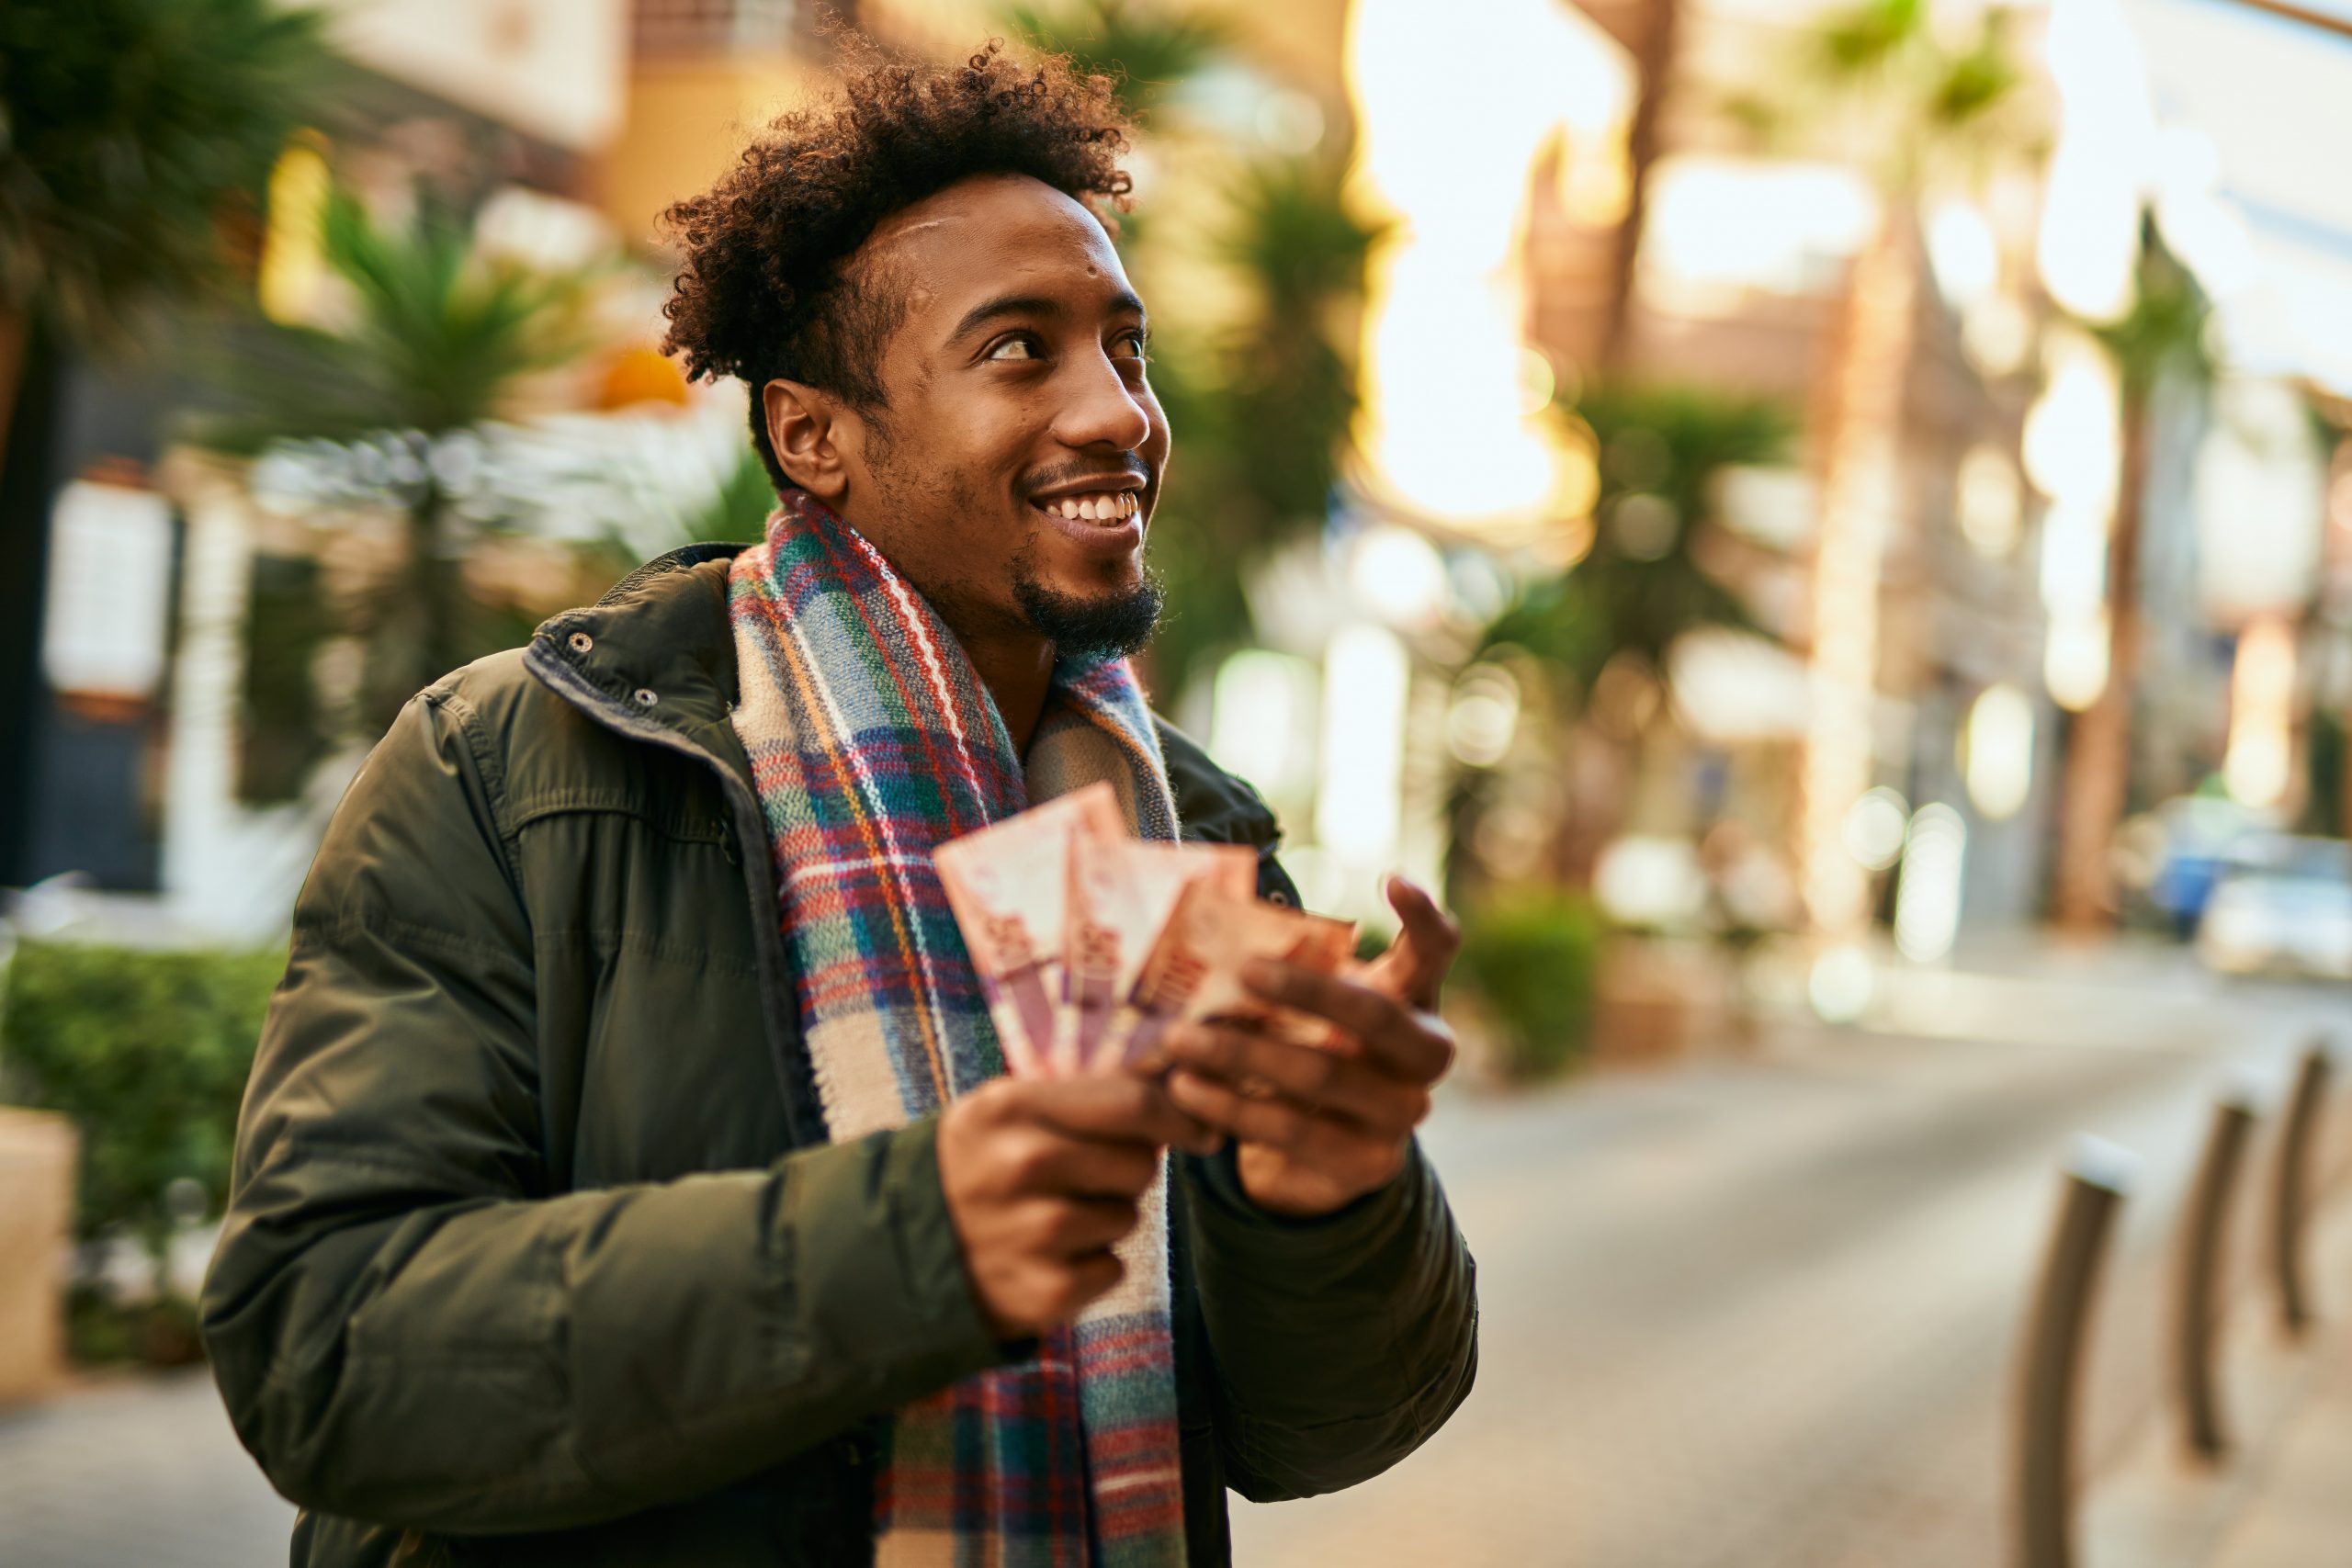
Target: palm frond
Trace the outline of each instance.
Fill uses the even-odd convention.
[[[1957,130],[1977,124],[2013,103],[2026,82],[2023,68],[2010,37],[2005,13],[1988,13],[1972,47],[1960,53],[1940,58],[1926,107],[1927,119],[1935,126]]]
[[[146,305],[207,288],[223,278],[223,220],[253,213],[273,163],[295,131],[329,115],[346,71],[324,45],[322,13],[253,0],[13,0],[0,9],[0,303],[40,310],[77,338],[102,346],[122,346],[132,317]]]
[[[1141,5],[1130,0],[1067,0],[1049,8],[1023,3],[1009,6],[1002,14],[1007,28],[1035,48],[1069,56],[1082,72],[1108,76],[1117,85],[1120,100],[1131,111],[1142,116],[1163,105],[1191,79],[1227,57],[1238,35],[1232,23],[1217,14],[1199,8]]]
[[[1798,139],[1802,118],[1784,91],[1750,85],[1713,94],[1713,107],[1743,140],[1764,151],[1781,151]]]
[[[1828,15],[1791,40],[1777,66],[1718,100],[1718,111],[1751,142],[1778,151],[1808,144],[1815,152],[1850,157],[1859,147],[1878,168],[1882,184],[1910,189],[1933,164],[1969,168],[2031,152],[2036,130],[2024,112],[2028,77],[2005,12],[1989,12],[1965,46],[1955,50],[1937,39],[1925,0],[1862,0]]]
[[[2089,328],[2113,358],[2127,398],[2145,398],[2164,377],[2174,374],[2199,383],[2211,378],[2215,366],[2206,335],[2211,313],[2210,301],[2191,273],[2165,244],[2154,222],[2144,218],[2133,303],[2120,319]]]
[[[1703,627],[1756,630],[1752,613],[1736,592],[1700,566],[1694,545],[1710,516],[1716,487],[1726,468],[1782,461],[1793,438],[1794,418],[1779,403],[1718,394],[1700,388],[1666,385],[1596,389],[1570,411],[1589,428],[1600,447],[1601,477],[1594,545],[1586,558],[1567,571],[1533,583],[1487,627],[1482,640],[1487,647],[1515,646],[1556,664],[1578,688],[1589,689],[1610,660],[1627,652],[1645,660],[1661,680],[1668,679],[1670,649],[1682,636]],[[1672,536],[1633,549],[1620,524],[1630,519],[1629,504],[1664,510]]]
[[[1926,10],[1921,0],[1862,0],[1860,4],[1823,17],[1809,40],[1820,70],[1826,77],[1851,81],[1883,73],[1923,37]]]
[[[196,428],[196,439],[223,449],[253,452],[275,440],[349,442],[379,431],[446,432],[495,418],[523,378],[571,360],[590,344],[584,305],[597,267],[543,273],[481,256],[454,214],[428,204],[403,228],[381,226],[352,196],[338,190],[326,202],[321,235],[322,259],[349,291],[348,316],[333,330],[252,321],[232,332],[233,363],[214,355],[203,376],[225,395],[228,408]]]
[[[1239,270],[1260,290],[1264,314],[1276,319],[1317,307],[1337,291],[1359,288],[1369,251],[1389,226],[1385,222],[1366,222],[1343,199],[1344,170],[1331,159],[1282,157],[1262,160],[1245,172],[1234,194],[1232,220],[1216,246],[1220,258]]]

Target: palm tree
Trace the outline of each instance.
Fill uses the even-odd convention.
[[[1597,525],[1589,552],[1570,569],[1529,585],[1480,637],[1482,656],[1512,647],[1532,656],[1559,679],[1570,699],[1567,743],[1591,765],[1569,770],[1570,780],[1625,776],[1646,741],[1646,724],[1614,733],[1592,710],[1589,696],[1613,665],[1669,689],[1670,650],[1685,635],[1706,628],[1758,629],[1743,601],[1701,564],[1702,544],[1712,524],[1718,485],[1727,468],[1783,461],[1794,431],[1789,412],[1775,403],[1677,386],[1609,388],[1589,393],[1570,412],[1589,429],[1600,455],[1600,490],[1593,511]],[[1589,886],[1598,854],[1622,826],[1626,801],[1622,789],[1587,790],[1571,801],[1553,868],[1572,887]]]
[[[1796,67],[1772,94],[1737,106],[1766,131],[1796,129],[1834,148],[1867,148],[1883,212],[1876,232],[1853,263],[1837,358],[1829,374],[1821,450],[1822,498],[1813,570],[1812,697],[1801,785],[1800,882],[1808,916],[1818,933],[1831,941],[1851,939],[1868,921],[1867,883],[1839,840],[1844,813],[1871,783],[1871,713],[1879,657],[1880,574],[1887,531],[1897,508],[1897,449],[1921,284],[1921,247],[1913,201],[1928,176],[1948,171],[1973,175],[1990,159],[2025,145],[2020,69],[2008,37],[2006,14],[1989,9],[1968,45],[1954,51],[1936,39],[1925,0],[1863,0],[1829,17],[1803,37]]]
[[[1649,0],[1640,10],[1633,54],[1636,76],[1635,98],[1626,140],[1627,192],[1624,210],[1612,239],[1611,274],[1598,358],[1602,374],[1613,377],[1624,371],[1631,345],[1630,324],[1637,259],[1647,210],[1651,177],[1661,151],[1665,107],[1673,86],[1678,51],[1681,0]]]
[[[1152,671],[1164,701],[1209,654],[1247,639],[1252,626],[1241,588],[1251,568],[1288,541],[1322,526],[1343,468],[1345,448],[1358,400],[1351,319],[1361,302],[1366,259],[1381,230],[1360,220],[1342,198],[1344,165],[1334,157],[1273,157],[1247,169],[1233,194],[1230,216],[1213,254],[1244,286],[1245,310],[1222,333],[1205,339],[1179,339],[1159,354],[1151,374],[1179,441],[1166,496],[1154,525],[1153,559],[1177,605],[1152,649]]]
[[[348,311],[333,329],[253,321],[235,336],[234,353],[210,373],[230,408],[193,425],[198,444],[244,457],[289,447],[365,456],[363,488],[397,506],[404,521],[403,560],[359,605],[359,630],[369,646],[360,716],[379,728],[412,694],[475,651],[467,634],[447,438],[484,425],[507,411],[525,379],[574,359],[591,344],[584,314],[591,271],[548,272],[484,256],[453,214],[428,197],[405,229],[381,226],[350,195],[337,191],[324,206],[322,258],[349,292]]]
[[[2127,801],[2140,636],[2139,566],[2153,398],[2159,385],[2173,377],[2201,383],[2211,374],[2204,333],[2209,303],[2192,276],[2165,246],[2153,223],[2143,220],[2135,299],[2120,320],[2091,328],[2114,362],[2120,389],[2121,447],[2108,566],[2109,658],[2106,682],[2091,706],[2075,718],[2069,730],[2052,917],[2062,929],[2093,932],[2108,926],[2115,910],[2111,845]]]
[[[223,275],[223,231],[250,220],[275,158],[333,92],[335,63],[322,42],[321,14],[256,0],[12,0],[0,9],[0,438],[6,435],[32,325],[101,349],[127,346],[141,311],[198,292]]]

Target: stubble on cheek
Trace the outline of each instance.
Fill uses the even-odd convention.
[[[959,635],[1018,626],[1023,621],[1017,605],[1012,559],[1036,547],[1035,530],[1026,531],[1008,550],[999,507],[989,505],[976,484],[942,477],[919,478],[894,467],[887,478],[877,473],[876,498],[899,525],[901,547],[892,558],[893,564]]]

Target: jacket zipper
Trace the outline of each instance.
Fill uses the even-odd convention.
[[[728,856],[741,867],[752,913],[763,1019],[783,1104],[790,1146],[798,1148],[823,1142],[821,1117],[808,1099],[797,1070],[800,1043],[796,1005],[786,984],[780,909],[768,857],[741,848],[766,843],[766,829],[754,795],[720,757],[675,730],[621,707],[548,650],[542,640],[535,640],[525,654],[526,669],[589,717],[624,738],[657,746],[702,762],[716,773],[735,820],[735,843]]]

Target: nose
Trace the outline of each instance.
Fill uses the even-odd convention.
[[[1073,448],[1105,447],[1128,452],[1143,446],[1151,431],[1150,416],[1146,405],[1106,354],[1082,355],[1068,375],[1068,394],[1055,418],[1052,433],[1060,444]]]

